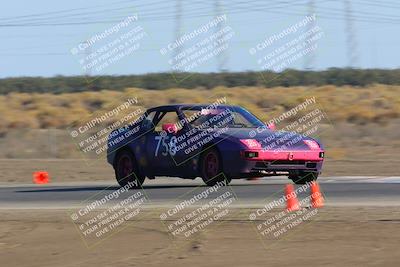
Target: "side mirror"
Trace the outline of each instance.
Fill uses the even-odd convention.
[[[276,129],[276,127],[275,123],[271,122],[272,123],[267,124],[267,126],[270,130],[275,131]]]
[[[162,130],[166,132],[166,133],[175,134],[176,134],[178,130],[175,124],[173,123],[167,123],[162,125]]]

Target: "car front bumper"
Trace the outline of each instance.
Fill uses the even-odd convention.
[[[233,177],[242,177],[246,174],[255,174],[259,173],[268,176],[289,174],[289,172],[298,171],[313,172],[320,173],[321,171],[324,159],[324,150],[310,150],[308,151],[250,151],[253,152],[258,152],[257,156],[249,158],[245,156],[247,151],[241,151],[239,157],[231,154],[231,162],[223,165],[226,166],[230,166],[224,171]],[[235,161],[235,165],[231,163]]]

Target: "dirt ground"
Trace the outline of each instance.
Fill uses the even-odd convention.
[[[0,211],[0,258],[3,266],[56,266],[60,267],[69,266],[187,266],[362,266],[400,266],[400,256],[398,252],[400,242],[400,210],[396,208],[352,208],[321,208],[317,215],[308,221],[304,222],[284,235],[276,239],[263,239],[255,230],[254,223],[246,219],[250,210],[238,210],[218,225],[211,227],[188,239],[173,240],[158,217],[159,212],[155,210],[145,210],[147,217],[140,221],[129,221],[126,228],[91,248],[86,247],[74,224],[65,211],[50,210],[46,211],[40,210]]]

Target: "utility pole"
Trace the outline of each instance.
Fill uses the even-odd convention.
[[[91,58],[90,60],[91,52],[91,47],[90,43],[87,40],[83,42],[84,46],[85,44],[84,63],[86,66],[91,63]],[[91,75],[91,67],[85,69],[85,75],[88,80]]]
[[[227,70],[226,65],[227,65],[228,57],[227,49],[222,49],[220,53],[218,54],[217,59],[218,71],[222,72]],[[221,5],[220,0],[215,0],[214,4],[214,8],[215,18],[222,15],[222,9]],[[218,38],[219,47],[221,47],[225,46],[224,34],[220,34]],[[217,27],[216,28],[216,33],[220,32],[224,27],[226,25],[223,23],[218,23]]]
[[[181,37],[182,33],[182,0],[176,0],[176,12],[175,23],[176,21],[175,28],[175,37],[174,41],[176,41]],[[179,62],[179,56],[183,49],[183,45],[179,45],[179,46],[175,48],[173,53],[171,54],[172,56],[172,60],[171,58],[172,65],[174,65]],[[177,72],[177,70],[174,70],[174,72]]]
[[[90,79],[92,68],[92,60],[91,56],[92,52],[92,48],[90,43],[88,40],[84,40],[86,41],[79,43],[84,46],[83,61],[82,60],[83,64],[85,73],[84,74],[84,78],[86,82],[87,87],[87,91],[91,91],[93,89],[93,85]]]
[[[305,56],[304,61],[304,69],[307,70],[311,70],[314,68],[315,60],[316,56],[315,51],[311,51]],[[308,5],[308,10],[307,15],[310,16],[314,15],[315,11],[315,1],[313,0],[309,0]],[[308,28],[307,26],[306,29],[307,32],[313,29],[316,25],[315,20],[308,24]],[[311,45],[309,42],[307,48],[311,47]],[[307,38],[312,38],[314,35],[314,34],[310,36]]]
[[[357,54],[357,45],[355,33],[354,22],[352,16],[352,7],[350,1],[351,0],[344,0],[345,10],[346,27],[347,37],[347,51],[348,63],[348,67],[352,68],[356,66],[357,64],[358,59]]]

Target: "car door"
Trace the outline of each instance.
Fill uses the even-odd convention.
[[[173,147],[170,140],[174,138],[173,133],[167,131],[163,131],[162,124],[175,124],[179,121],[178,116],[176,110],[162,110],[158,111],[153,120],[154,126],[153,130],[147,134],[146,139],[146,152],[149,165],[150,172],[154,175],[176,175],[176,164],[174,158]]]
[[[131,144],[131,148],[135,155],[136,159],[145,172],[152,176],[154,168],[154,160],[151,154],[148,153],[148,152],[154,144],[152,144],[152,140],[154,140],[155,133],[154,132],[154,124],[157,118],[158,111],[149,111],[145,116],[141,124],[141,131],[143,134],[135,140],[134,144],[135,145]]]

